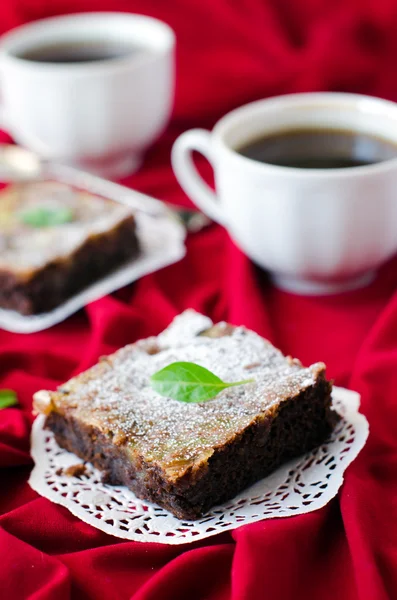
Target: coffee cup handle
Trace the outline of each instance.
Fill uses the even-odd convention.
[[[202,129],[193,129],[182,134],[173,145],[171,157],[174,172],[181,186],[186,193],[198,207],[212,219],[221,224],[225,224],[225,220],[220,205],[214,192],[210,187],[202,178],[195,167],[192,157],[192,152],[196,151],[202,154],[210,163],[214,168],[214,157],[211,142],[211,135],[209,131]]]

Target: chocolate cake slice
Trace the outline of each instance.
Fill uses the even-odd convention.
[[[127,259],[135,257],[139,252],[135,218],[131,208],[108,199],[77,190],[65,184],[47,181],[9,186],[0,192],[0,308],[11,309],[26,315],[43,313],[57,307],[73,295],[118,267]]]
[[[46,427],[54,432],[58,444],[101,469],[107,482],[126,485],[139,497],[159,504],[181,519],[197,519],[213,506],[227,501],[245,488],[270,473],[283,462],[307,451],[322,443],[331,432],[335,416],[330,406],[331,383],[325,378],[325,365],[319,362],[305,369],[298,360],[286,357],[266,340],[244,327],[234,327],[224,323],[213,324],[208,318],[189,310],[182,314],[160,335],[126,346],[60,387],[55,392],[43,391],[35,393],[34,404],[36,411],[46,414]],[[186,403],[160,396],[150,385],[151,374],[176,361],[194,362],[212,371],[224,381],[234,381],[252,378],[254,382],[223,390],[214,399],[201,403]]]

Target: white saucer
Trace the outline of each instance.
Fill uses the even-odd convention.
[[[286,291],[301,295],[331,295],[356,290],[368,286],[376,278],[376,271],[369,271],[354,278],[344,280],[327,282],[296,278],[292,276],[276,274],[271,274],[270,277],[276,287]]]

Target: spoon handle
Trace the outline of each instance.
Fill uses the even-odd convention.
[[[129,205],[152,215],[161,214],[166,210],[175,217],[191,232],[197,232],[212,222],[202,213],[184,208],[167,202],[161,202],[142,193],[102,178],[66,165],[54,163],[45,159],[41,159],[35,154],[18,145],[2,143],[0,147],[0,182],[10,182],[35,181],[50,178],[54,178],[62,181],[67,184],[72,185],[99,195],[112,197],[118,201]]]
[[[197,232],[209,225],[211,221],[207,216],[202,213],[184,208],[168,202],[162,202],[135,190],[102,178],[93,174],[81,171],[73,167],[49,162],[43,162],[42,167],[41,178],[46,177],[53,177],[66,183],[86,190],[99,195],[113,197],[119,201],[153,215],[164,213],[164,207],[181,221],[189,232]]]

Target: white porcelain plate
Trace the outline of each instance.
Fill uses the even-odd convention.
[[[0,328],[17,333],[32,333],[46,329],[62,321],[88,304],[127,285],[141,277],[178,261],[185,255],[185,229],[162,202],[129,189],[89,174],[81,173],[68,167],[53,167],[46,174],[46,179],[50,177],[57,180],[128,205],[136,210],[137,231],[141,248],[140,255],[105,277],[86,288],[50,312],[29,316],[25,316],[10,310],[0,309]]]

